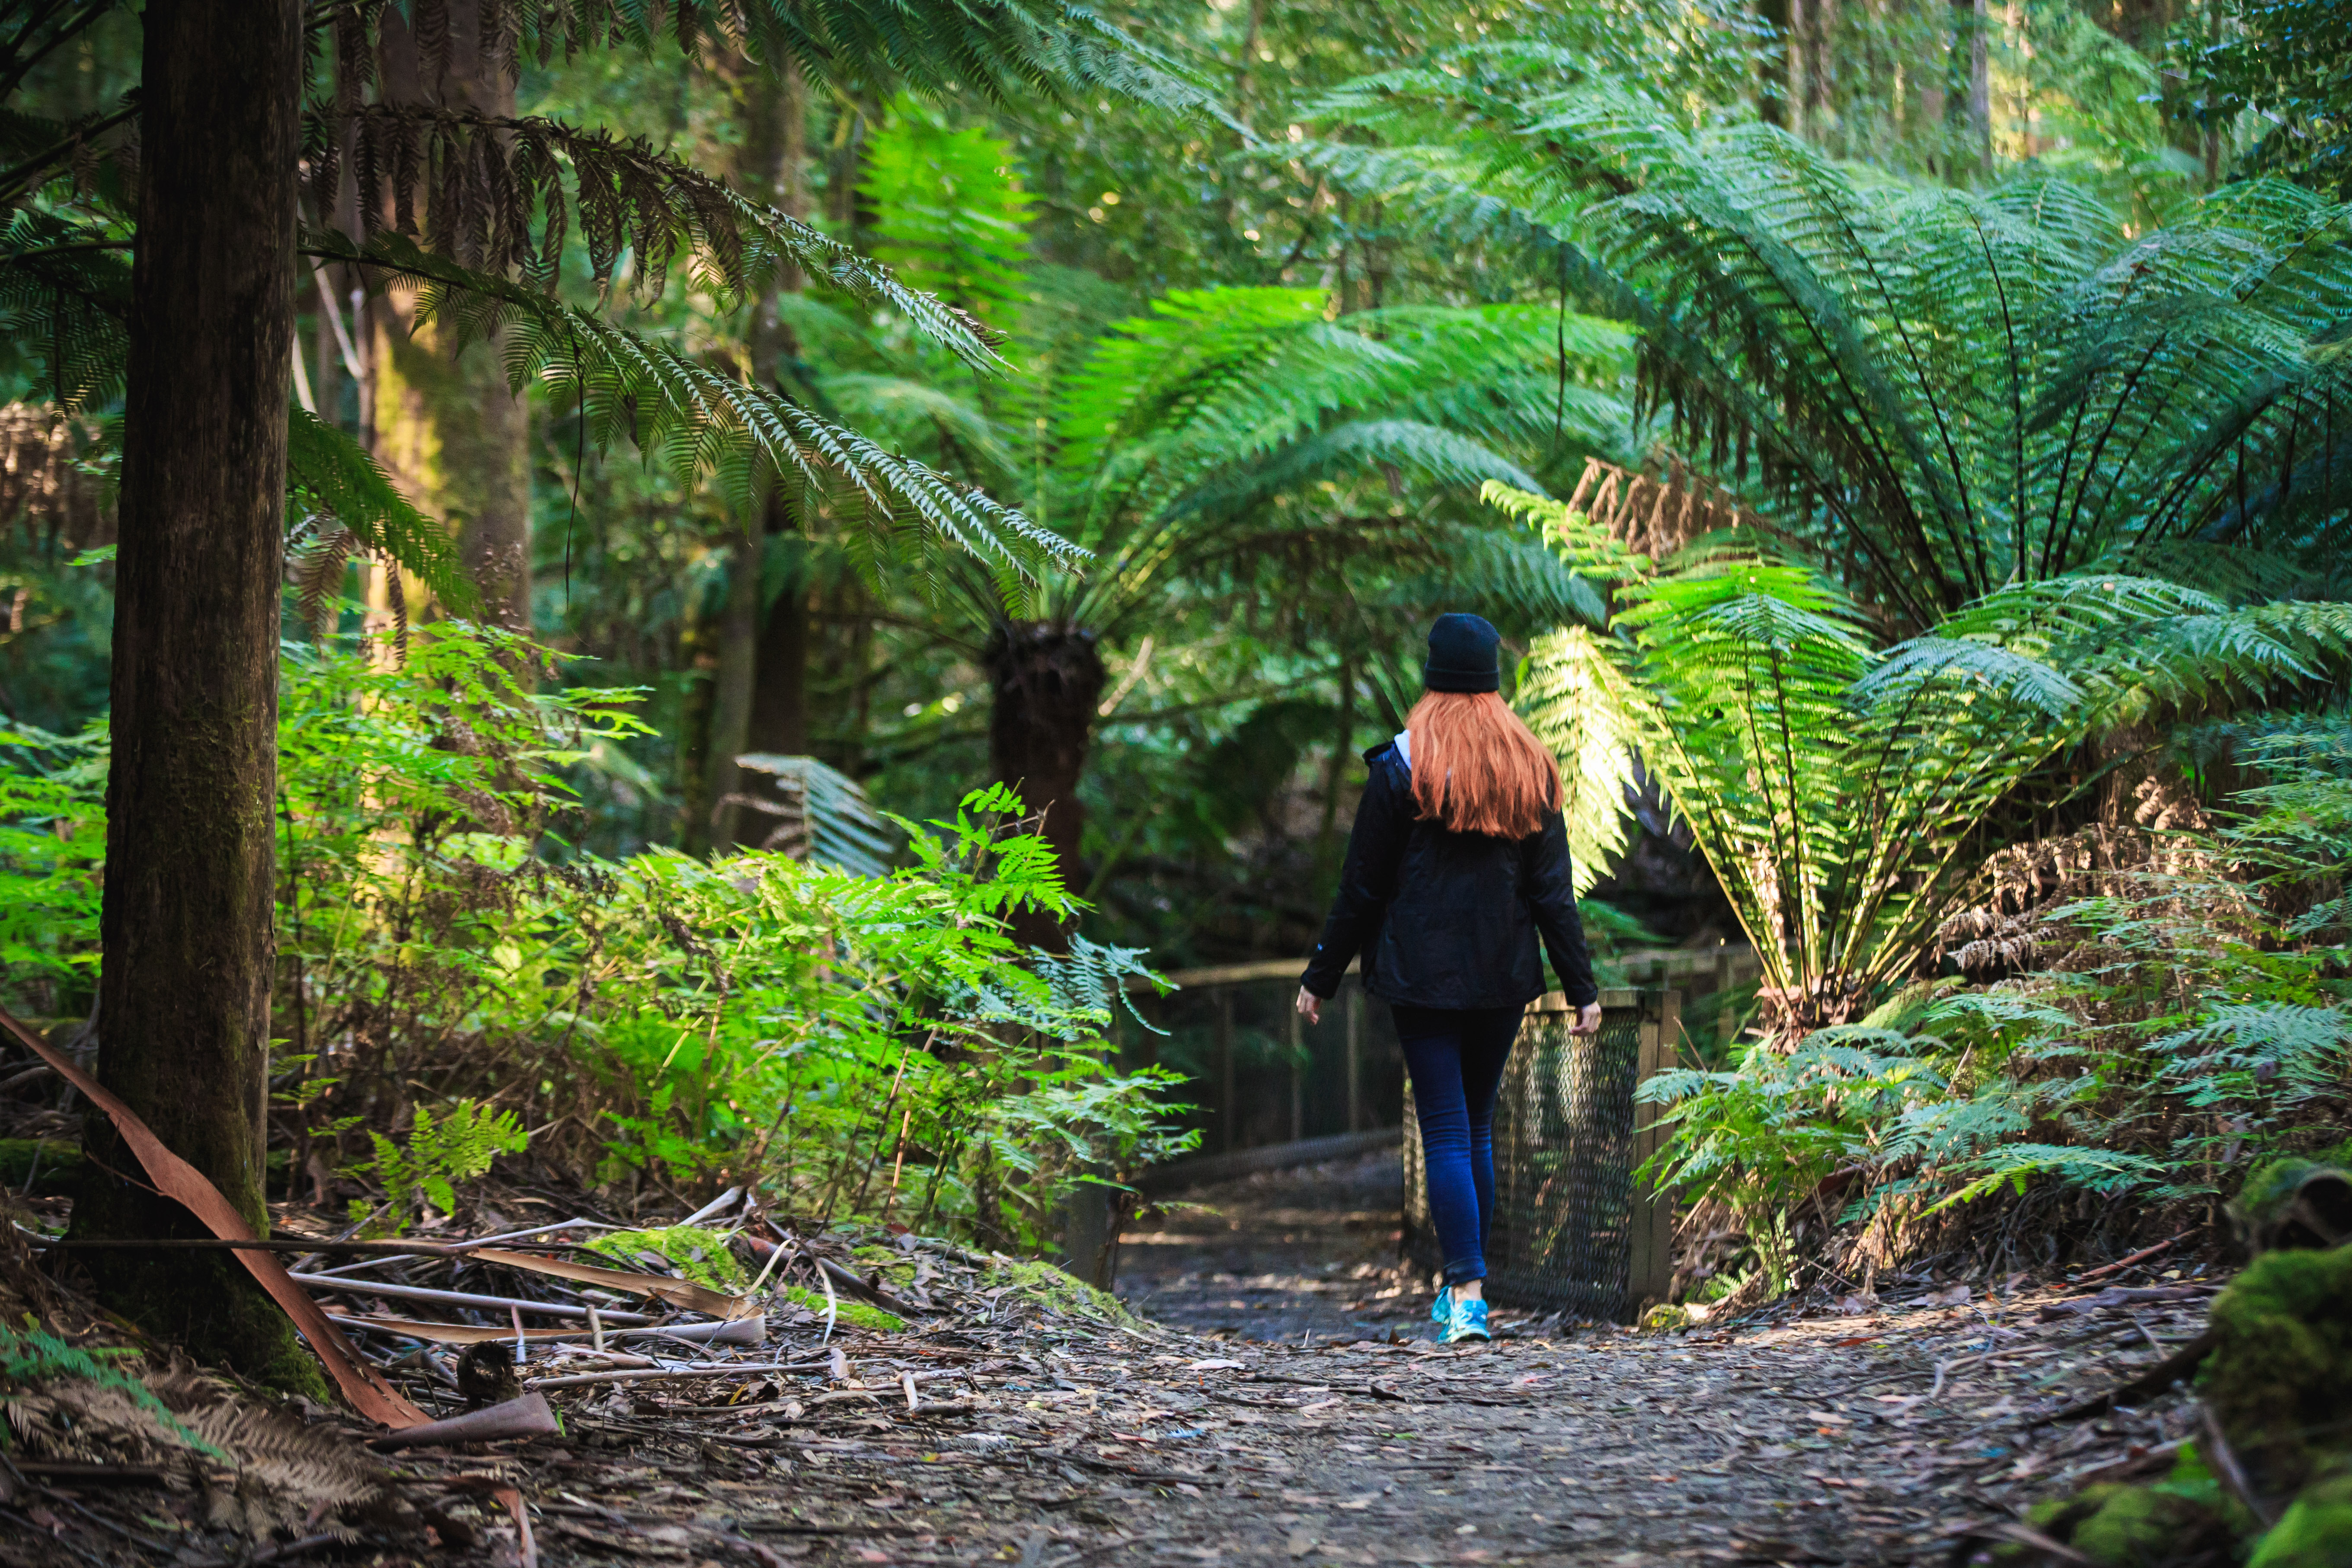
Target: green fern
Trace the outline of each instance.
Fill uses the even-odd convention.
[[[446,1103],[436,1117],[431,1106],[418,1104],[405,1147],[371,1130],[373,1156],[351,1167],[352,1173],[372,1173],[385,1190],[395,1229],[422,1205],[427,1205],[446,1215],[456,1212],[456,1184],[485,1174],[498,1154],[521,1152],[528,1140],[519,1118],[511,1111],[491,1110],[468,1098]],[[382,1211],[363,1200],[352,1200],[352,1217],[362,1223],[374,1224]]]
[[[895,103],[870,145],[858,191],[877,211],[873,254],[908,285],[950,304],[1002,336],[1011,326],[1026,297],[1027,222],[1033,199],[1021,190],[1011,143],[979,126],[951,129],[938,113],[904,96]]]
[[[1490,69],[1490,51],[1473,50],[1437,68],[1375,79],[1329,98],[1323,110],[1380,145],[1317,144],[1303,154],[1336,180],[1453,240],[1508,247],[1534,281],[1571,283],[1638,327],[1643,406],[1665,412],[1678,445],[1768,504],[1794,536],[1853,563],[1854,586],[1916,631],[2009,582],[2060,576],[2105,559],[2147,562],[2184,544],[2261,546],[2315,567],[2340,554],[2352,491],[2352,367],[2329,347],[2352,310],[2352,209],[2276,182],[2228,185],[2162,226],[2135,233],[2082,188],[2037,172],[1986,193],[1870,184],[1791,136],[1757,124],[1688,129],[1631,91]]]
[[[420,579],[455,614],[465,615],[475,606],[477,596],[449,532],[410,503],[373,458],[354,438],[298,406],[289,410],[289,488],[293,507],[314,521],[315,538],[295,563],[306,617],[318,626],[333,590],[340,590],[344,560],[356,550],[387,557]]]
[[[1787,1031],[1852,1021],[1919,963],[1937,929],[1970,889],[1982,855],[1999,846],[1994,814],[2052,759],[2086,739],[2185,709],[2250,705],[2340,670],[2352,654],[2352,606],[2293,603],[2237,609],[2174,584],[2095,574],[2009,585],[1942,619],[1927,636],[1880,648],[1853,606],[1816,574],[1745,529],[1708,536],[1659,566],[1631,555],[1563,503],[1490,486],[1490,500],[1542,525],[1570,562],[1617,572],[1612,637],[1564,631],[1537,645],[1528,710],[1539,733],[1584,774],[1571,820],[1596,850],[1609,842],[1595,815],[1644,767],[1660,781],[1722,885],[1763,963],[1768,1021]]]
[[[26,1329],[20,1331],[0,1323],[0,1383],[14,1386],[36,1384],[58,1378],[74,1378],[124,1393],[177,1440],[210,1458],[226,1461],[229,1456],[188,1427],[142,1382],[100,1358],[125,1357],[136,1352],[121,1347],[87,1351],[32,1324],[28,1314]]]

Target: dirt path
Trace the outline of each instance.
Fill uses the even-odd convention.
[[[2024,1416],[2120,1374],[2100,1353],[2118,1340],[2185,1335],[2196,1300],[2039,1320],[2036,1297],[1810,1321],[1708,1339],[1607,1332],[1449,1352],[1423,1343],[1271,1344],[1158,1331],[1102,1333],[1071,1320],[1028,1335],[1023,1354],[986,1356],[930,1387],[954,1395],[926,1412],[870,1404],[854,1429],[785,1432],[712,1421],[712,1441],[667,1465],[576,1454],[533,1465],[544,1562],[643,1561],[646,1547],[829,1563],[1194,1564],[1523,1563],[1527,1564],[1940,1563],[1953,1531],[2181,1433],[2178,1411],[2026,1435]],[[853,1345],[841,1381],[887,1388],[890,1366],[921,1363],[917,1345],[897,1337]],[[929,1336],[934,1368],[958,1353],[944,1336]],[[593,1444],[596,1422],[583,1414],[572,1429]]]
[[[1419,1321],[1424,1302],[1407,1300],[1404,1282],[1396,1268],[1402,1194],[1402,1164],[1393,1151],[1344,1163],[1262,1173],[1185,1194],[1146,1215],[1122,1238],[1117,1294],[1130,1310],[1152,1321],[1198,1332],[1270,1342],[1380,1336]]]
[[[2197,1330],[2209,1287],[2187,1280],[2100,1307],[2092,1292],[2021,1289],[1999,1300],[1923,1279],[1895,1287],[1876,1308],[1680,1336],[1590,1328],[1550,1338],[1507,1331],[1494,1346],[1457,1351],[1390,1338],[1418,1322],[1427,1298],[1393,1278],[1393,1184],[1372,1164],[1234,1184],[1142,1231],[1129,1249],[1123,1294],[1159,1323],[1121,1329],[1049,1313],[1016,1339],[958,1329],[854,1341],[824,1380],[846,1404],[779,1417],[714,1410],[698,1450],[597,1455],[599,1411],[575,1414],[573,1451],[533,1465],[543,1563],[682,1560],[1084,1567],[1094,1564],[1650,1564],[1943,1563],[1955,1532],[2120,1462],[2160,1465],[2187,1424],[2180,1400],[2098,1423],[2032,1426],[2032,1418],[2118,1381]],[[928,1379],[915,1412],[889,1392],[909,1368]]]

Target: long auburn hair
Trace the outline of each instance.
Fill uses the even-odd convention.
[[[1449,830],[1521,839],[1540,830],[1547,817],[1562,810],[1564,792],[1557,762],[1496,692],[1426,692],[1407,716],[1413,798],[1419,816],[1438,820]]]

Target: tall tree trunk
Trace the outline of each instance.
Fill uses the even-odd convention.
[[[480,593],[484,620],[519,631],[530,629],[530,439],[527,405],[509,389],[497,335],[457,352],[455,332],[444,323],[417,324],[410,295],[387,295],[370,311],[377,334],[371,366],[376,384],[373,403],[376,455],[420,507],[450,526]],[[399,6],[383,11],[380,80],[383,101],[513,115],[514,83],[494,62],[481,58],[478,0],[449,0],[452,63],[445,74],[428,66]]]
[[[999,625],[985,658],[993,689],[990,735],[992,765],[999,779],[1015,786],[1030,814],[1043,814],[1042,834],[1054,849],[1066,882],[1076,888],[1084,815],[1077,794],[1106,676],[1096,634],[1091,630],[1035,622]],[[1026,943],[1059,950],[1066,942],[1060,923],[1033,912],[1015,919],[1014,933]]]
[[[723,850],[736,844],[742,827],[740,808],[726,804],[727,797],[738,791],[740,771],[734,759],[747,750],[758,645],[763,531],[758,511],[745,513],[730,547],[727,594],[717,633],[718,645],[709,734],[704,762],[704,793],[710,807],[703,824],[710,847]]]
[[[274,958],[274,818],[278,667],[293,301],[302,47],[298,0],[149,0],[144,14],[139,224],[133,274],[113,647],[98,1077],[265,1234],[264,1116]],[[286,1386],[324,1388],[281,1314],[226,1252],[89,1253],[89,1266],[107,1303],[197,1354]],[[85,1119],[90,1173],[73,1212],[74,1233],[86,1238],[207,1235],[184,1210],[131,1180],[140,1167],[101,1114]]]
[[[758,824],[742,824],[740,810],[715,805],[742,787],[735,757],[751,748],[756,688],[762,676],[760,619],[766,537],[788,522],[780,479],[741,519],[730,549],[730,592],[721,623],[705,787],[713,805],[712,844],[724,849]],[[740,133],[729,182],[739,193],[796,216],[803,216],[802,169],[805,157],[804,111],[798,68],[788,63],[773,76],[743,57],[734,55],[717,69],[730,91]],[[760,385],[778,384],[782,362],[797,353],[797,345],[780,315],[776,296],[803,287],[798,269],[786,267],[751,308],[746,338],[748,377]]]
[[[1956,31],[1955,63],[1965,63],[1966,85],[1964,102],[1968,118],[1966,147],[1969,154],[1984,172],[1992,168],[1989,45],[1990,23],[1988,0],[1951,0]]]
[[[1796,61],[1796,44],[1792,33],[1792,0],[1758,0],[1757,17],[1769,32],[1772,41],[1759,52],[1757,93],[1759,116],[1767,124],[1791,129],[1788,86]]]
[[[809,587],[804,558],[769,605],[746,652],[752,673],[744,739],[747,750],[793,755],[807,754],[810,745],[806,697],[810,641]],[[761,98],[746,106],[738,189],[795,217],[805,216],[808,207],[804,83],[796,64],[785,62],[774,79],[754,79]],[[752,374],[765,384],[785,389],[800,348],[779,311],[780,297],[799,291],[805,282],[797,269],[786,268],[757,310],[749,337]],[[764,536],[792,531],[798,524],[780,489],[768,496],[763,519]],[[765,538],[761,538],[759,558],[764,560]]]
[[[811,745],[806,686],[810,658],[811,594],[804,563],[792,574],[767,611],[757,647],[757,676],[749,735],[749,750],[790,755],[807,755]]]

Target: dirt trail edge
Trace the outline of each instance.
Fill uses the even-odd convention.
[[[2175,1300],[2059,1308],[2048,1292],[1961,1304],[1949,1292],[1903,1310],[1815,1320],[1713,1338],[1605,1332],[1451,1352],[1423,1342],[1263,1345],[1045,1314],[1010,1354],[995,1336],[948,1331],[856,1340],[824,1379],[834,1391],[822,1429],[778,1425],[776,1404],[707,1408],[698,1441],[668,1408],[656,1432],[632,1429],[617,1400],[573,1413],[570,1439],[534,1445],[525,1463],[544,1563],[728,1555],[848,1563],[1872,1563],[1937,1559],[1957,1530],[2157,1447],[2187,1427],[2184,1409],[2134,1411],[2080,1426],[2028,1428],[2032,1420],[2154,1358],[2113,1352],[2192,1332],[2204,1290],[2189,1286]],[[906,1408],[907,1373],[920,1396]]]

